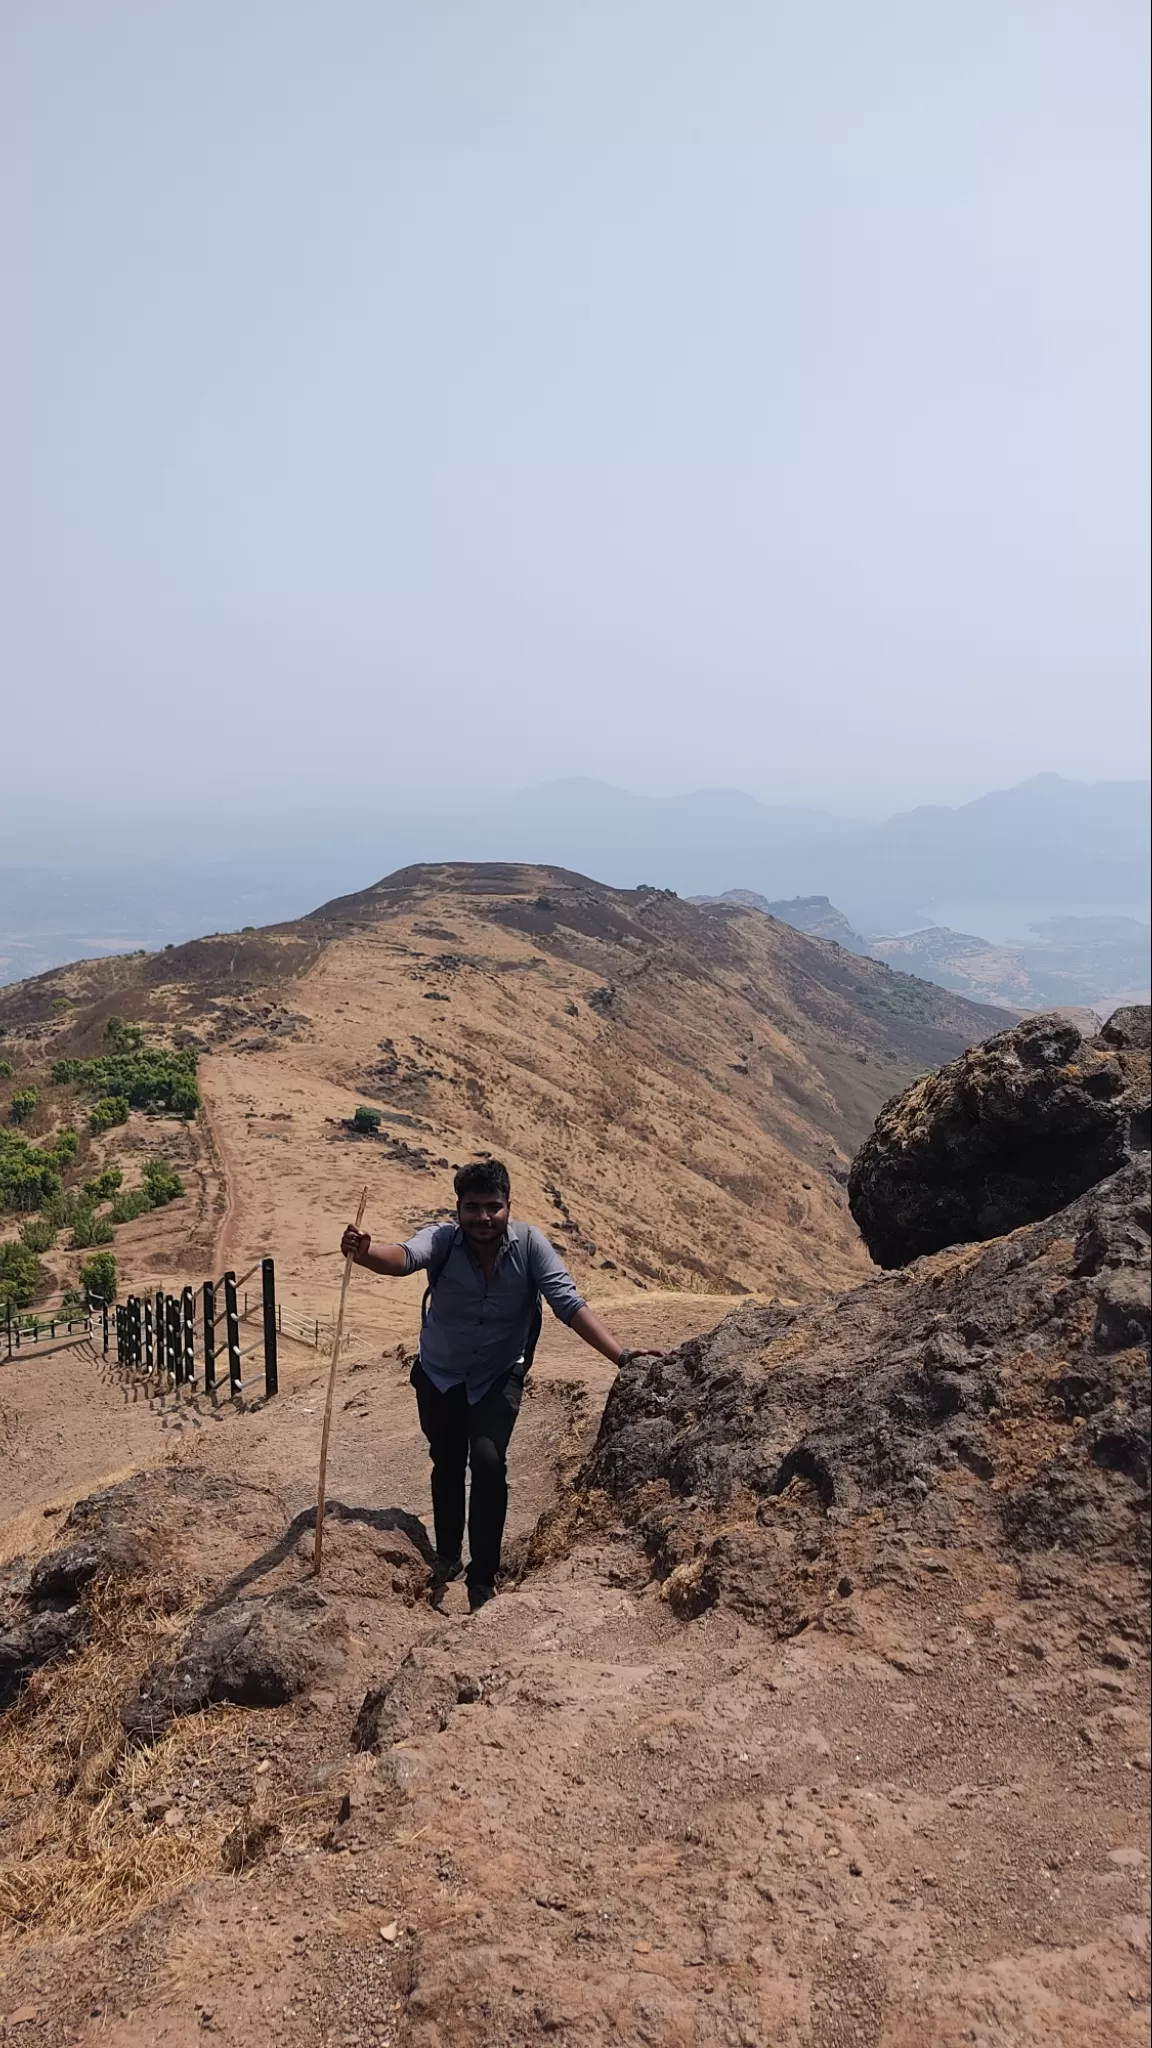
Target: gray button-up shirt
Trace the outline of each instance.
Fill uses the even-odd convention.
[[[420,1362],[429,1379],[443,1392],[463,1383],[471,1404],[479,1400],[494,1380],[522,1359],[537,1295],[542,1295],[560,1321],[568,1324],[585,1303],[554,1247],[536,1227],[517,1225],[518,1239],[506,1232],[490,1278],[473,1257],[457,1224],[427,1226],[404,1244],[409,1273],[443,1260],[421,1335]]]

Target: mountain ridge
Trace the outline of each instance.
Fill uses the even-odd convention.
[[[655,888],[620,892],[558,868],[475,863],[414,865],[279,927],[201,939],[155,954],[77,964],[0,993],[0,1031],[16,1053],[13,1089],[61,1058],[94,1057],[113,1013],[178,1042],[197,1041],[209,1139],[234,1159],[237,1260],[274,1248],[291,1294],[316,1313],[314,1250],[348,1205],[347,1178],[371,1160],[376,1214],[404,1233],[450,1196],[450,1164],[485,1150],[506,1157],[527,1212],[552,1221],[583,1285],[650,1289],[807,1291],[867,1269],[842,1193],[849,1158],[883,1102],[916,1075],[1011,1021],[1011,1014],[980,1007],[734,905],[700,909]],[[345,1125],[360,1101],[381,1111],[382,1138],[351,1162]],[[149,1279],[150,1222],[144,1218],[122,1234],[134,1285]],[[218,1248],[207,1224],[187,1258],[207,1271]]]

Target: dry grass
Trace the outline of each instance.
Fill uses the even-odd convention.
[[[128,1746],[119,1721],[119,1706],[147,1665],[165,1652],[189,1619],[191,1606],[175,1613],[104,1586],[91,1598],[93,1640],[75,1659],[37,1674],[15,1706],[0,1719],[0,1811],[7,1806],[0,1858],[0,1934],[15,1939],[92,1930],[125,1920],[154,1905],[200,1875],[243,1866],[245,1859],[221,1853],[237,1826],[236,1800],[213,1800],[213,1782],[224,1765],[234,1773],[247,1762],[254,1722],[266,1733],[275,1717],[224,1707],[176,1723],[165,1737],[147,1750]],[[257,1796],[242,1826],[255,1838],[271,1842],[291,1817],[301,1818],[311,1802]],[[170,1824],[156,1804],[179,1799],[179,1819]]]
[[[135,1473],[139,1468],[136,1463],[130,1462],[100,1473],[95,1480],[84,1477],[72,1488],[64,1492],[51,1493],[0,1521],[0,1567],[21,1556],[37,1556],[44,1545],[46,1528],[55,1529],[77,1501],[96,1491],[112,1487]]]

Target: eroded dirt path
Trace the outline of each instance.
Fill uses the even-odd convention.
[[[1051,1592],[1022,1602],[1012,1574],[977,1553],[907,1554],[900,1583],[845,1593],[826,1624],[784,1643],[718,1609],[688,1623],[674,1619],[633,1539],[607,1533],[536,1569],[470,1620],[454,1587],[442,1615],[400,1596],[366,1509],[426,1513],[427,1461],[399,1361],[377,1358],[342,1375],[330,1494],[354,1513],[329,1524],[323,1592],[348,1622],[343,1664],[294,1705],[268,1711],[222,1709],[107,1781],[143,1842],[166,1829],[190,1843],[190,1881],[126,1925],[8,1942],[0,2013],[35,2013],[9,2030],[36,2048],[189,2048],[211,2038],[230,2048],[501,2048],[554,2040],[565,2048],[961,2048],[1135,2048],[1146,2040],[1146,1667],[1136,1646],[1103,1663],[1093,1644],[1105,1625]],[[245,1567],[259,1588],[308,1582],[311,1532],[277,1541],[311,1501],[322,1373],[304,1360],[277,1405],[183,1429],[171,1457],[264,1507],[173,1527],[171,1546],[208,1594]],[[512,1560],[596,1421],[603,1388],[572,1372],[543,1361],[514,1440]],[[403,1673],[399,1707],[380,1755],[353,1753],[350,1734],[366,1691]],[[240,1820],[268,1812],[279,1830],[267,1852],[239,1877],[221,1868],[220,1841]],[[141,1463],[155,1462],[157,1419],[121,1415]]]

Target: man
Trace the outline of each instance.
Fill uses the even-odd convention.
[[[537,1228],[510,1220],[510,1177],[501,1162],[487,1161],[467,1165],[456,1172],[457,1222],[427,1227],[407,1241],[372,1250],[370,1235],[349,1225],[340,1244],[343,1253],[368,1270],[394,1278],[425,1269],[430,1278],[418,1357],[411,1374],[422,1429],[430,1449],[436,1554],[432,1588],[439,1590],[461,1575],[465,1511],[465,1474],[470,1463],[468,1598],[472,1612],[494,1597],[508,1498],[506,1456],[538,1330],[541,1295],[561,1321],[617,1367],[632,1356],[587,1306],[553,1246]]]

